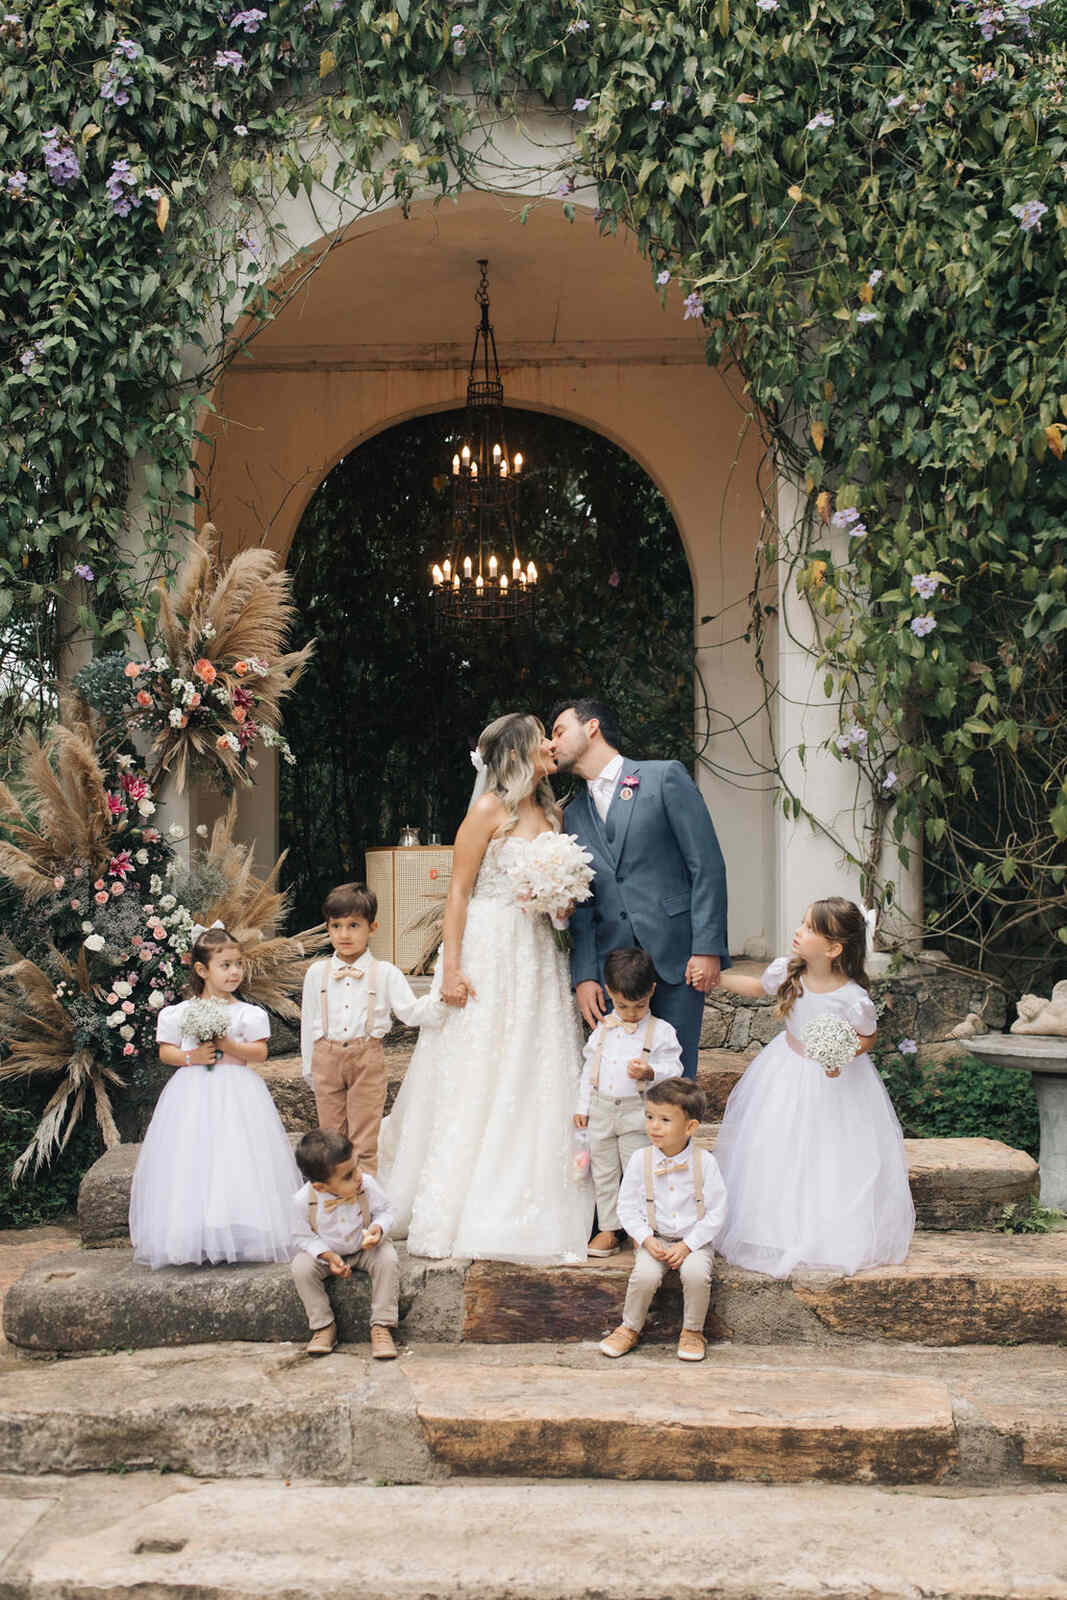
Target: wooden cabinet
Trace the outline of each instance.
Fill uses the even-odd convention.
[[[452,848],[439,846],[415,846],[375,849],[366,851],[366,882],[378,898],[378,927],[370,942],[372,954],[391,962],[408,973],[418,961],[432,937],[432,928],[415,925],[435,907],[442,912],[452,872]]]

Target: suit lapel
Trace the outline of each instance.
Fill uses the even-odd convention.
[[[619,778],[607,815],[605,831],[607,845],[616,865],[621,856],[637,799],[637,790],[632,791],[630,798],[623,798],[622,791],[626,787],[623,780],[627,775],[639,775],[639,765],[629,762],[624,759]]]

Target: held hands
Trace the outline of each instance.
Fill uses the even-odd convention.
[[[663,1262],[667,1261],[668,1257],[667,1247],[653,1235],[649,1235],[643,1242],[642,1246],[655,1260]]]
[[[332,1275],[347,1279],[351,1276],[351,1266],[338,1254],[330,1249],[322,1253],[322,1258],[327,1264]]]
[[[691,1252],[687,1244],[683,1241],[677,1241],[664,1251],[663,1259],[668,1266],[677,1270]]]
[[[363,1232],[361,1248],[365,1250],[372,1249],[380,1243],[382,1238],[382,1230],[380,1225],[375,1224]]]
[[[450,972],[447,968],[443,975],[440,999],[447,1005],[460,1009],[466,1006],[468,999],[476,999],[476,991],[464,974],[457,969]]]
[[[651,1067],[645,1065],[640,1057],[630,1060],[627,1066],[627,1074],[630,1079],[639,1082],[651,1080],[655,1075]]]
[[[690,955],[685,971],[685,982],[700,992],[707,992],[720,984],[721,960],[718,955]]]
[[[587,1025],[592,1029],[596,1027],[606,1013],[605,997],[600,985],[594,980],[584,980],[577,985],[575,992],[580,1012]]]
[[[573,1117],[573,1124],[576,1129],[586,1129],[589,1119],[587,1114],[576,1113]]]

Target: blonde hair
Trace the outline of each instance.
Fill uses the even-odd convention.
[[[867,926],[862,910],[852,902],[841,897],[831,897],[811,903],[810,911],[811,925],[814,932],[833,942],[841,943],[841,953],[832,963],[832,969],[866,989],[870,989],[870,981],[865,969]],[[801,993],[803,972],[807,969],[803,957],[795,956],[789,962],[785,979],[778,989],[775,1015],[785,1017]]]
[[[507,833],[516,825],[518,803],[532,793],[552,827],[558,832],[561,826],[560,812],[547,778],[535,779],[534,755],[545,736],[544,726],[532,713],[507,713],[489,724],[480,734],[477,750],[485,765],[486,792],[493,793],[500,799],[509,815],[502,832]]]

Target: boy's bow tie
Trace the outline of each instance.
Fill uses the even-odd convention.
[[[662,1177],[674,1172],[686,1172],[690,1170],[690,1161],[680,1161],[672,1163],[666,1163],[654,1169],[654,1177]]]
[[[327,1213],[331,1213],[340,1206],[353,1203],[363,1187],[361,1182],[360,1188],[357,1192],[357,1196],[353,1196],[347,1199],[329,1194],[319,1194],[319,1202]]]
[[[640,1022],[626,1022],[614,1012],[608,1015],[604,1020],[603,1025],[606,1029],[621,1027],[629,1034],[636,1033]]]
[[[364,975],[362,970],[357,967],[355,963],[349,964],[339,963],[334,968],[332,975],[335,979],[351,976],[356,978],[360,978]]]

